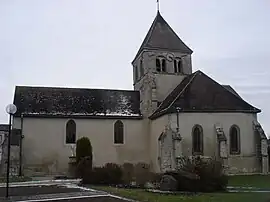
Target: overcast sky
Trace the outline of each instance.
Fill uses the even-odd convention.
[[[132,89],[132,68],[131,63],[156,14],[156,0],[37,0],[0,0],[0,91],[1,95],[0,104],[0,123],[7,123],[8,118],[5,112],[5,107],[8,103],[12,103],[15,85],[33,85],[126,89]],[[267,133],[270,134],[270,109],[269,105],[270,97],[270,25],[270,0],[264,0],[184,0],[161,0],[161,13],[167,21],[185,43],[193,49],[193,70],[201,70],[220,83],[229,84],[235,88],[243,98],[263,111],[259,115],[259,119]]]

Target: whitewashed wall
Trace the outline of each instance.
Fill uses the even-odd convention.
[[[36,172],[62,173],[67,171],[68,165],[68,157],[71,155],[70,146],[65,144],[65,138],[66,124],[69,119],[62,119],[56,118],[52,119],[48,118],[24,118],[23,123],[23,132],[24,137],[23,142],[23,163],[25,172]],[[106,163],[111,162],[121,164],[125,162],[130,162],[134,163],[139,162],[148,162],[147,149],[147,138],[143,130],[143,120],[122,120],[124,127],[124,145],[114,145],[114,124],[116,120],[94,119],[73,119],[76,121],[77,133],[77,138],[84,137],[88,137],[91,141],[93,149],[93,160],[94,166],[100,166]],[[16,128],[20,128],[20,119],[16,118],[14,123]]]

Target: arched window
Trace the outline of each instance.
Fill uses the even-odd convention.
[[[177,73],[183,73],[183,69],[182,60],[181,58],[178,58],[174,59],[174,72]]]
[[[199,125],[195,125],[192,132],[192,146],[193,150],[192,148],[193,155],[203,155],[203,130],[201,126]]]
[[[156,61],[156,71],[159,72],[161,71],[161,66],[159,58],[157,58]]]
[[[119,120],[115,122],[114,127],[114,143],[117,144],[123,144],[124,142],[124,126],[122,122],[122,121]]]
[[[156,71],[159,72],[166,72],[166,59],[162,56],[158,56],[160,57],[156,58]]]
[[[76,144],[76,124],[74,120],[69,120],[66,125],[66,144]]]
[[[230,153],[233,154],[240,154],[240,130],[238,126],[234,125],[230,128]]]

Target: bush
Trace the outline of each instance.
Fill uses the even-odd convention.
[[[216,160],[212,159],[204,160],[200,158],[196,159],[196,172],[199,176],[200,177],[199,184],[199,189],[204,192],[209,192],[222,191],[226,190],[226,189],[228,182],[228,178],[224,173],[222,163]]]
[[[136,183],[136,185],[140,187],[144,187],[145,183],[150,181],[150,166],[148,164],[144,163],[137,163],[134,168],[134,175]]]
[[[95,167],[89,172],[85,172],[85,175],[83,176],[82,183],[84,184],[103,185],[117,185],[121,183],[122,183],[122,171],[121,167],[116,164],[110,163],[109,163],[102,167]]]
[[[104,166],[105,172],[106,170],[107,180],[107,184],[114,185],[116,185],[122,183],[122,178],[123,174],[121,166],[118,165],[113,163],[108,163]]]
[[[182,164],[177,172],[167,172],[164,174],[173,176],[177,180],[178,184],[178,191],[204,192],[211,192],[222,191],[226,190],[228,182],[228,177],[224,174],[223,169],[221,162],[217,161],[213,159],[204,159],[197,157],[193,159],[185,158],[182,159]]]
[[[82,179],[82,183],[85,184],[101,185],[105,185],[106,183],[106,173],[104,167],[95,167],[91,170],[92,171],[86,174],[88,175],[84,175]]]
[[[92,168],[92,158],[87,156],[87,157],[82,158],[78,164],[77,163],[76,176],[79,177],[84,178],[89,175],[91,174]]]
[[[86,137],[81,137],[83,138],[78,139],[76,143],[76,162],[77,166],[76,173],[77,177],[85,177],[85,175],[89,175],[92,169],[92,158],[93,160],[92,153],[92,148],[90,140]]]
[[[89,139],[90,138],[85,137],[81,137],[83,138],[78,139],[76,143],[76,162],[79,163],[82,158],[86,157],[90,157],[92,160],[92,148],[91,143]]]
[[[134,179],[134,168],[133,164],[129,163],[124,163],[122,166],[122,172],[123,170],[122,180],[125,185],[130,185],[131,183]]]

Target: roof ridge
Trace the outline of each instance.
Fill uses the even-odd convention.
[[[155,18],[146,34],[142,43],[136,55],[135,56],[135,57],[132,62],[133,63],[140,54],[143,49],[144,44],[147,44],[152,33],[154,28],[155,23],[157,20],[157,16],[161,14],[158,12]]]
[[[198,71],[194,72],[194,74],[190,80],[185,86],[182,90],[171,103],[168,107],[163,110],[168,110],[175,102],[185,90],[187,87],[188,86],[191,84],[194,79],[198,74],[199,73],[200,73],[199,69]]]
[[[114,89],[98,88],[91,88],[81,87],[83,88],[75,87],[65,87],[49,86],[24,86],[18,85],[14,87],[16,88],[14,89],[21,88],[41,88],[46,89],[44,88],[53,89],[62,89],[69,90],[67,89],[80,90],[98,90],[113,91],[117,91],[134,92],[140,92],[136,90],[120,89]]]
[[[186,89],[187,85],[191,84],[190,83],[194,78],[197,74],[197,73],[199,70],[193,73],[194,74],[190,81],[186,84],[182,91],[180,92],[178,96],[176,96],[176,97],[167,108],[164,109],[159,112],[160,113],[164,111],[165,111],[171,107],[172,103],[174,103],[177,99],[184,89]],[[170,94],[165,97],[165,98],[159,106],[152,114],[150,117],[154,114],[159,110],[163,103],[166,99],[168,97],[169,97],[172,92],[183,82],[185,78],[187,78],[186,76],[171,92]]]
[[[170,25],[161,15],[160,13],[160,15],[161,19],[166,23],[169,28],[178,39],[179,40],[191,51],[192,54],[194,52],[185,44],[174,30]]]

